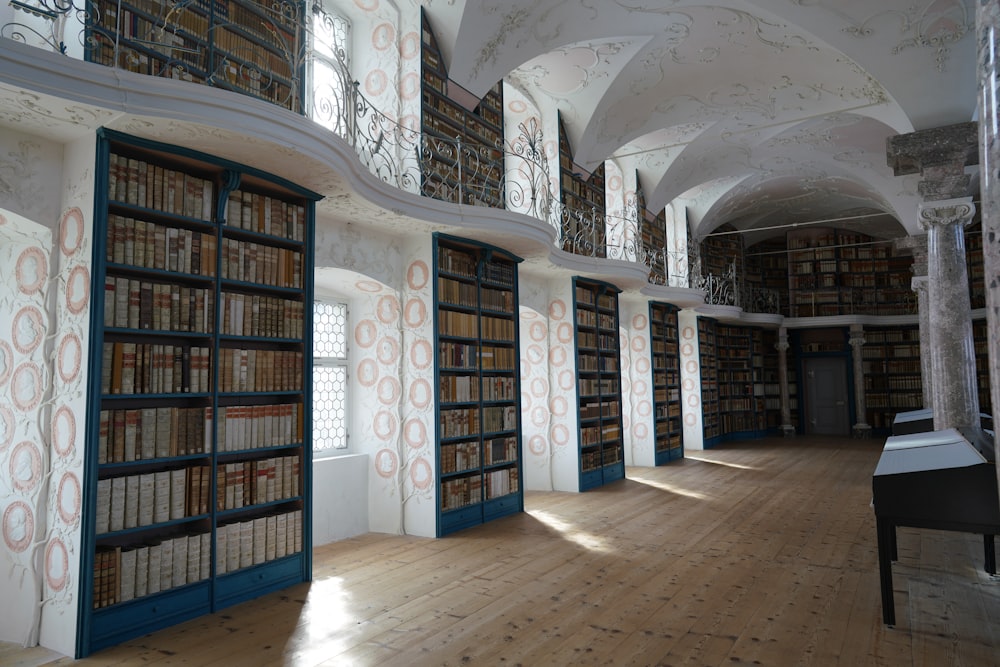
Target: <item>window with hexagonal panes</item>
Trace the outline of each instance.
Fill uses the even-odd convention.
[[[315,302],[314,309],[312,417],[313,421],[313,454],[330,453],[348,448],[347,416],[348,412],[348,309],[346,303],[332,302]]]

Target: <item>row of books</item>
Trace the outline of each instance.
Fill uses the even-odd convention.
[[[475,369],[478,367],[479,355],[479,349],[478,345],[443,341],[439,343],[439,366],[450,368]]]
[[[263,295],[223,292],[223,311],[222,333],[229,335],[291,338],[302,339],[304,331],[304,306],[303,302]]]
[[[190,467],[100,479],[97,485],[96,508],[96,535],[166,522],[209,513],[210,466],[204,465]]]
[[[95,553],[93,585],[93,608],[98,609],[144,597],[209,578],[211,574],[211,533],[199,533],[166,539],[153,544],[134,547],[99,547]]]
[[[923,408],[923,397],[921,391],[917,390],[910,393],[873,393],[866,396],[866,405],[867,409],[878,408],[915,409]]]
[[[294,510],[290,512],[277,512],[249,520],[224,524],[217,527],[216,534],[216,572],[217,576],[299,553],[303,550],[302,510]]]
[[[228,195],[225,223],[230,226],[302,242],[305,236],[306,208],[300,204],[248,191],[234,190]]]
[[[479,319],[475,314],[438,309],[438,324],[440,332],[445,335],[456,336],[470,338],[477,338],[479,335]]]
[[[213,408],[209,407],[146,407],[137,409],[123,409],[101,410],[99,422],[98,464],[139,461],[203,453],[210,453]]]
[[[863,366],[865,375],[890,373],[899,374],[919,375],[921,371],[921,362],[919,358],[915,358],[911,360],[865,360]]]
[[[516,385],[515,380],[512,376],[492,377],[482,377],[482,397],[484,401],[495,401],[514,400]]]
[[[886,376],[882,375],[866,376],[865,381],[867,391],[892,390],[922,390],[922,380],[920,375],[915,374],[913,375],[906,375]]]
[[[490,439],[484,442],[486,465],[495,465],[503,463],[516,461],[518,457],[518,437],[513,435],[512,436],[500,437]]]
[[[300,351],[223,348],[219,350],[219,392],[260,392],[297,391],[302,389],[304,355]]]
[[[286,404],[225,406],[218,408],[218,451],[226,452],[267,447],[289,445],[301,442],[303,437],[304,407],[302,403],[284,403]]]
[[[478,475],[456,479],[450,479],[442,481],[440,490],[441,508],[444,511],[462,508],[482,502],[482,476]]]
[[[487,499],[491,499],[518,492],[519,487],[519,477],[518,468],[515,466],[507,468],[486,472],[484,476],[485,484],[485,494]]]
[[[600,449],[581,452],[581,471],[586,472],[600,469],[602,466],[602,458]]]
[[[475,278],[477,274],[477,267],[479,263],[478,257],[465,251],[454,249],[439,245],[438,250],[438,269],[447,273],[463,276],[470,278]]]
[[[439,382],[440,392],[440,397],[443,402],[461,402],[478,401],[480,384],[479,377],[467,375],[457,376],[442,375]]]
[[[113,263],[152,269],[206,276],[215,276],[216,270],[217,237],[213,234],[164,225],[110,213],[107,222],[108,242],[106,246],[106,260]]]
[[[482,424],[484,432],[489,433],[511,430],[515,429],[517,425],[517,410],[515,406],[511,405],[505,406],[487,406],[483,408]]]
[[[483,345],[481,353],[481,363],[483,370],[513,370],[518,359],[516,351],[513,347],[507,347],[492,345]]]
[[[209,347],[120,342],[106,342],[103,347],[102,370],[102,393],[116,395],[155,393],[198,393],[211,391],[211,352]]]
[[[213,183],[208,180],[180,171],[117,154],[111,154],[109,160],[108,196],[111,200],[164,212],[208,221],[212,219]],[[144,39],[151,39],[152,33],[140,35]],[[126,39],[136,35],[125,34]]]
[[[216,49],[236,57],[238,61],[256,67],[261,76],[249,73],[242,77],[254,90],[261,90],[261,84],[266,86],[275,75],[287,80],[292,80],[292,56],[298,52],[297,41],[294,36],[283,31],[273,30],[268,37],[252,40],[234,30],[226,29],[227,24],[223,23],[213,33],[213,42]],[[241,70],[250,69],[243,65]],[[263,23],[258,19],[256,25]]]
[[[224,238],[222,252],[222,278],[286,288],[298,289],[302,287],[302,253],[292,249],[282,248],[229,238]]]
[[[191,287],[174,283],[169,284],[108,276],[105,281],[104,326],[160,331],[175,331],[207,333],[214,330],[215,298],[214,289]]]
[[[480,433],[480,412],[479,407],[467,408],[441,410],[439,426],[440,438],[460,437]]]
[[[619,389],[619,380],[616,378],[578,378],[579,396],[613,396],[617,394]]]
[[[300,460],[298,455],[253,460],[219,464],[216,471],[216,509],[220,511],[228,510],[293,498],[299,495]]]
[[[514,296],[512,291],[492,289],[483,287],[481,291],[480,296],[482,308],[501,312],[510,313],[514,312]]]
[[[438,280],[438,297],[439,302],[449,304],[463,306],[473,308],[478,307],[479,291],[476,284],[461,282],[442,277]]]
[[[453,444],[445,444],[440,447],[440,465],[441,473],[445,474],[475,469],[480,466],[480,447],[478,442],[464,442]]]
[[[494,283],[507,286],[513,286],[516,275],[516,265],[511,262],[484,262],[482,270],[482,276],[483,280]]]

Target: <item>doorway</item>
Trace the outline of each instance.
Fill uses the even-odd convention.
[[[816,357],[803,359],[804,393],[806,411],[805,430],[806,434],[825,435],[850,435],[849,394],[848,387],[847,360],[843,357]]]

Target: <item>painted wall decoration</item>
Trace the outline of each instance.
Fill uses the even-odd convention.
[[[680,344],[681,388],[681,404],[683,424],[683,441],[685,449],[704,449],[704,443],[701,405],[700,365],[698,339],[698,318],[695,312],[688,310],[681,310],[678,314],[678,320]]]

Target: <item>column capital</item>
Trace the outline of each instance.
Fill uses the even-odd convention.
[[[783,340],[778,342],[774,344],[774,348],[779,351],[786,351],[791,347],[787,340]]]
[[[887,141],[887,161],[896,176],[920,173],[922,178],[918,185],[918,192],[927,200],[949,199],[970,194],[970,176],[964,172],[965,167],[978,164],[978,122],[971,121],[942,127],[928,129],[890,137]]]
[[[968,225],[972,221],[976,210],[971,197],[962,197],[923,203],[919,207],[919,221],[922,228],[928,230],[934,226],[947,226],[958,223],[963,227]]]
[[[927,275],[923,275],[919,276],[913,276],[911,279],[911,288],[914,292],[926,294],[928,293],[929,285],[929,279]]]
[[[849,345],[853,348],[857,348],[862,346],[866,343],[863,332],[853,332],[852,330],[849,340]]]

